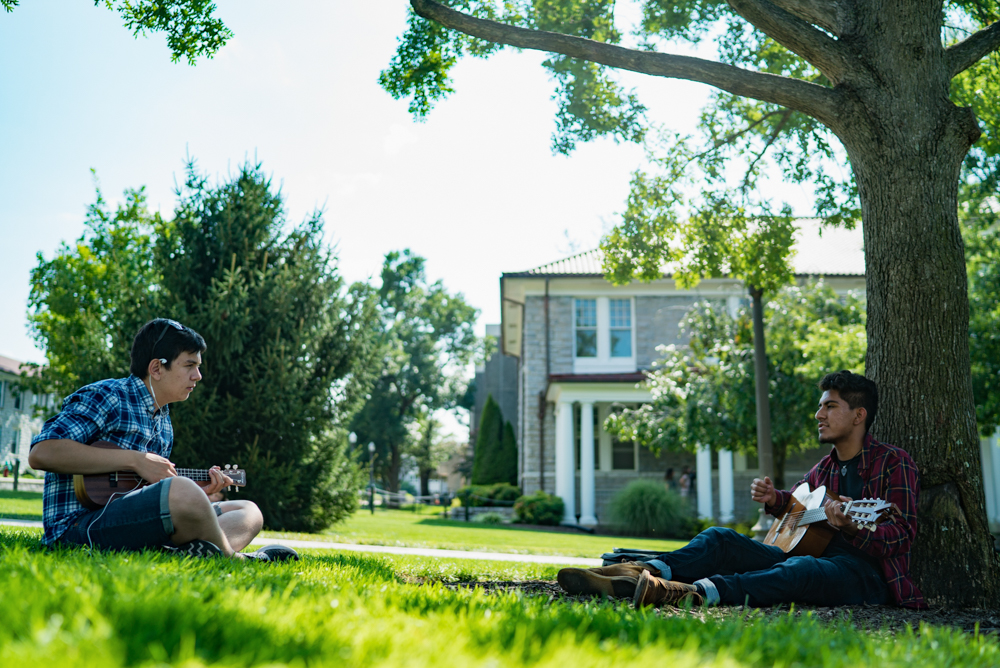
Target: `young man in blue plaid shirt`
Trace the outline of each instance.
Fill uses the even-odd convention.
[[[210,484],[203,488],[190,479],[179,476],[169,457],[174,442],[168,404],[188,399],[202,377],[200,368],[206,343],[197,332],[170,319],[156,319],[145,324],[134,337],[129,377],[102,381],[81,388],[64,401],[61,412],[48,420],[33,441],[28,463],[33,469],[46,471],[43,502],[44,543],[49,546],[60,544],[79,544],[112,549],[136,550],[157,547],[197,556],[220,555],[264,561],[298,559],[293,549],[275,545],[250,553],[240,553],[261,530],[263,519],[257,505],[249,501],[210,502],[210,497],[233,483],[217,466],[210,470]],[[150,484],[112,499],[102,510],[88,510],[76,498],[72,475],[109,473],[122,470],[134,471]],[[96,441],[109,441],[119,446],[120,450],[88,447]]]

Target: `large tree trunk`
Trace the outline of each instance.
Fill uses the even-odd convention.
[[[960,163],[980,132],[971,111],[955,107],[948,99],[949,75],[939,40],[940,8],[926,7],[926,16],[913,15],[913,3],[886,3],[886,11],[862,18],[871,24],[859,26],[857,53],[875,75],[872,85],[851,86],[856,93],[834,130],[846,145],[858,184],[863,214],[868,309],[866,374],[879,386],[880,403],[873,436],[909,451],[920,469],[921,491],[918,513],[918,533],[912,555],[912,573],[930,605],[996,606],[999,565],[988,528],[970,373],[967,284],[962,238],[956,213]]]

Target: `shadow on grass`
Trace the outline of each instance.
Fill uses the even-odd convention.
[[[18,491],[0,490],[0,500],[8,499],[34,501],[41,500],[43,495],[42,492],[24,491]]]

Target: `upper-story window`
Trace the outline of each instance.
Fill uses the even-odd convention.
[[[631,299],[609,299],[610,321],[610,357],[626,358],[632,357],[632,336]]]
[[[579,373],[627,372],[635,370],[635,331],[633,314],[634,306],[632,298],[582,297],[574,299],[574,372]]]
[[[589,358],[597,357],[598,340],[597,325],[597,299],[575,299],[575,345],[576,357]]]

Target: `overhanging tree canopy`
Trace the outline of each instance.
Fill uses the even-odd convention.
[[[996,61],[987,57],[1000,46],[1000,9],[996,0],[893,0],[877,3],[843,0],[643,0],[637,48],[620,47],[613,0],[511,0],[500,5],[492,0],[411,0],[414,13],[394,59],[380,81],[394,96],[411,98],[411,112],[425,115],[434,101],[451,92],[448,71],[463,54],[486,56],[505,45],[555,53],[546,63],[557,83],[559,107],[554,149],[567,152],[575,142],[604,134],[632,141],[645,135],[645,110],[636,95],[622,92],[607,71],[613,68],[710,84],[720,91],[703,115],[706,145],[695,150],[682,138],[668,142],[660,161],[673,174],[695,161],[702,168],[701,193],[686,204],[698,210],[731,196],[750,214],[772,212],[770,203],[754,197],[754,185],[767,152],[790,178],[816,186],[818,214],[848,225],[860,214],[864,223],[868,307],[866,372],[880,386],[882,410],[873,431],[878,438],[902,446],[913,455],[922,472],[921,523],[912,569],[930,604],[994,604],[1000,589],[1000,569],[986,522],[969,360],[967,280],[956,205],[962,163],[981,134],[974,111],[990,110],[992,87],[978,83],[995,81]],[[684,235],[680,216],[660,215],[686,203],[669,185],[646,189],[661,200],[621,229],[621,242],[606,244],[616,262],[632,273],[660,265],[672,252],[714,274],[730,269],[715,250],[729,243],[717,226],[701,228],[694,254],[676,245]],[[657,51],[670,40],[695,41],[715,30],[720,58],[715,61]],[[966,176],[986,183],[997,172],[992,142],[985,142],[966,160]],[[745,157],[744,177],[731,194],[722,161],[733,155]],[[850,162],[851,177],[833,179],[827,169],[840,155]],[[939,577],[943,571],[963,573],[963,579]],[[640,172],[632,185],[647,183],[651,180]]]
[[[210,0],[94,0],[94,6],[102,5],[119,13],[127,29],[131,30],[135,37],[152,32],[166,32],[168,48],[171,52],[171,60],[177,63],[183,56],[192,66],[199,57],[211,58],[233,35],[220,19],[212,15],[217,6]],[[8,14],[19,4],[19,0],[0,0],[0,5]]]

